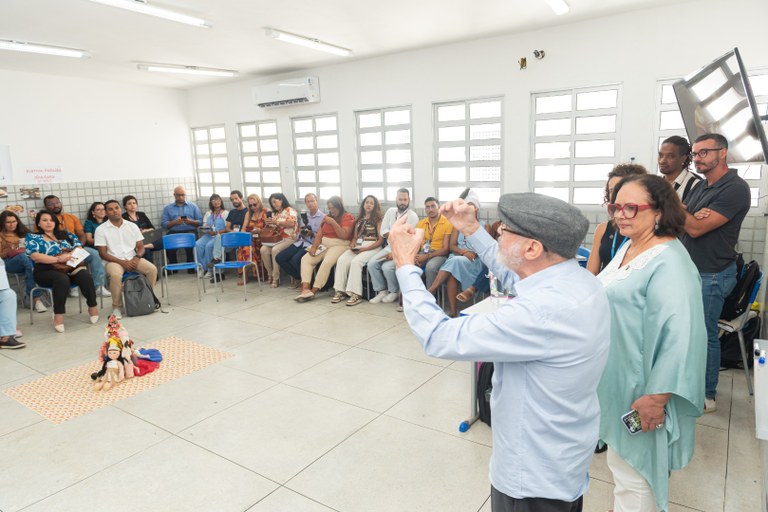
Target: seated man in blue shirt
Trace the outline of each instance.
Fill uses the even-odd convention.
[[[578,209],[552,197],[529,193],[503,195],[499,202],[500,234],[497,242],[479,225],[473,206],[459,200],[443,205],[442,212],[468,239],[483,261],[508,290],[514,287],[518,295],[488,314],[477,314],[451,319],[446,316],[420,278],[422,270],[413,263],[423,243],[424,232],[407,225],[402,217],[395,225],[389,237],[403,299],[406,319],[429,356],[458,360],[495,362],[491,403],[493,423],[493,450],[490,466],[492,512],[521,511],[572,512],[582,511],[582,497],[589,484],[588,470],[597,439],[600,413],[596,390],[608,356],[610,326],[608,301],[600,281],[577,265],[575,254],[590,225]]]
[[[195,204],[186,201],[186,195],[184,187],[179,186],[174,189],[174,202],[164,207],[162,214],[161,222],[162,228],[167,230],[167,234],[188,233],[196,233],[197,227],[201,225],[202,217],[199,207]],[[177,258],[176,251],[169,251],[167,254],[169,264],[173,264],[177,263]],[[193,249],[186,249],[186,261],[190,262],[194,261]],[[190,274],[195,273],[195,270],[187,270]]]

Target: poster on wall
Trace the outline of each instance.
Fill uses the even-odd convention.
[[[64,181],[64,172],[62,168],[58,166],[41,166],[37,167],[32,167],[25,169],[23,183],[42,184],[60,183]]]
[[[6,194],[0,194],[0,196],[7,194],[7,190],[8,185],[12,184],[12,170],[9,145],[0,145],[0,189],[6,192]]]

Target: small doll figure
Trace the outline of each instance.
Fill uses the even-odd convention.
[[[107,358],[104,362],[102,368],[99,372],[92,374],[91,378],[95,380],[94,389],[107,391],[120,382],[125,379],[125,362],[121,354],[122,350],[122,344],[118,338],[110,338],[107,350]]]
[[[121,355],[124,361],[125,377],[126,379],[130,379],[136,375],[136,368],[134,364],[133,341],[127,338],[123,342],[123,346],[122,350]]]

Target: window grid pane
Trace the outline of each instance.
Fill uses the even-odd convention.
[[[359,199],[371,194],[376,196],[383,203],[394,203],[397,188],[413,189],[411,129],[411,108],[402,106],[356,112],[358,179]]]
[[[467,186],[476,191],[482,203],[494,203],[498,201],[502,187],[503,149],[503,103],[501,98],[488,98],[483,99],[434,104],[435,170],[434,174],[435,186],[440,201],[454,200]]]
[[[655,155],[664,140],[671,136],[676,135],[688,138],[679,110],[675,95],[672,86],[676,80],[666,80],[657,82],[657,93],[654,142],[656,146],[653,154]],[[733,163],[730,167],[738,169],[739,173],[747,182],[753,192],[752,196],[751,207],[755,208],[759,207],[761,192],[766,186],[763,182],[766,177],[766,164],[737,165]],[[768,70],[750,71],[749,76],[756,102],[759,106],[768,102],[768,89],[761,84],[768,84]],[[734,122],[743,124],[746,120],[742,118],[733,118]],[[702,87],[699,92],[713,85],[709,84]],[[692,165],[690,170],[696,172]]]
[[[564,90],[532,94],[532,176],[535,192],[546,194],[579,205],[601,205],[603,201],[602,192],[608,172],[616,164],[619,153],[619,139],[617,128],[620,124],[621,89],[618,85]]]
[[[341,189],[340,185],[341,177],[339,166],[338,125],[336,114],[324,114],[315,116],[292,119],[295,174],[297,193],[297,198],[302,198],[308,193],[315,193],[323,201],[334,195],[340,195]]]
[[[282,186],[279,168],[279,156],[277,136],[277,122],[273,120],[265,120],[238,124],[238,129],[244,189],[249,193],[256,193],[262,198],[267,197],[275,190],[281,190]]]
[[[223,197],[229,196],[231,187],[228,162],[225,130],[223,125],[196,127],[191,129],[193,140],[193,149],[198,197],[207,198],[215,192]]]

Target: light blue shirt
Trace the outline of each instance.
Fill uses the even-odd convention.
[[[589,480],[588,470],[598,437],[600,412],[596,391],[607,358],[610,335],[610,313],[605,291],[597,279],[571,259],[547,268],[521,280],[512,272],[496,261],[497,244],[482,228],[467,239],[494,274],[509,288],[514,280],[517,297],[490,314],[479,314],[449,319],[420,280],[422,270],[412,264],[398,268],[397,275],[403,294],[405,317],[429,356],[470,361],[493,361],[495,365],[491,403],[493,419],[493,451],[490,467],[490,483],[499,491],[514,498],[534,497],[573,501],[586,492]]]
[[[198,206],[193,203],[186,202],[182,205],[177,205],[175,202],[165,206],[162,213],[161,224],[163,229],[167,229],[169,233],[195,232],[198,228],[185,224],[181,224],[168,228],[167,224],[171,221],[177,219],[182,216],[186,216],[190,219],[195,221],[202,222],[202,215]]]

